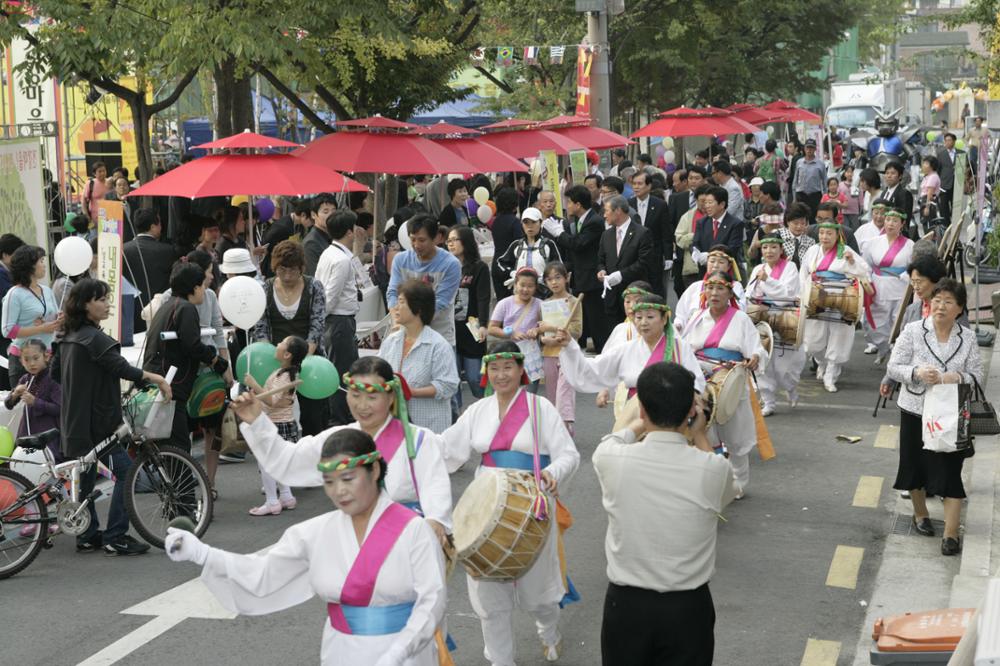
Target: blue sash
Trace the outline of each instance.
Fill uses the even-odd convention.
[[[744,360],[742,354],[739,352],[715,347],[708,347],[701,349],[699,353],[703,356],[713,360],[737,362]]]
[[[508,450],[495,450],[490,453],[497,467],[507,468],[528,471],[533,471],[533,455],[521,452]],[[551,459],[549,455],[539,455],[539,463],[541,468],[547,467],[550,463]]]
[[[409,502],[398,502],[406,507],[423,516],[424,515],[420,504],[418,501],[413,501]]]
[[[818,271],[814,274],[820,278],[830,280],[836,280],[845,281],[851,279],[846,275],[842,273],[830,271],[822,270],[823,271]]]
[[[906,267],[900,267],[891,266],[887,267],[877,267],[878,272],[883,272],[891,274],[895,276],[900,276],[906,271]]]
[[[342,605],[343,614],[349,625],[353,635],[384,635],[398,633],[403,630],[410,616],[414,605],[413,601],[389,606],[356,606]]]

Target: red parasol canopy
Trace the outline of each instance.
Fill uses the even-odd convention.
[[[478,136],[483,133],[475,129],[455,125],[442,121],[426,126],[419,126],[410,133],[423,136],[433,135],[451,138],[456,138],[470,136]]]
[[[474,173],[476,168],[455,153],[426,138],[405,133],[337,132],[317,139],[295,152],[296,156],[335,170],[358,173],[382,173],[399,175],[424,174]]]
[[[592,119],[588,116],[570,115],[560,115],[541,122],[535,126],[540,129],[552,129],[570,127],[588,126],[592,125]]]
[[[790,122],[803,121],[811,123],[818,124],[822,122],[822,118],[818,115],[800,107],[794,103],[779,99],[764,106],[763,109],[773,113],[775,117],[770,122]]]
[[[337,121],[336,125],[340,127],[345,127],[369,129],[381,129],[412,130],[420,126],[409,123],[399,121],[381,116],[379,113],[374,116],[366,118]]]
[[[760,126],[772,122],[776,122],[774,118],[777,114],[750,104],[735,104],[726,108],[731,112],[733,116],[752,124]]]
[[[542,150],[553,150],[558,154],[567,154],[572,150],[584,150],[586,146],[568,137],[556,132],[542,129],[524,129],[489,133],[478,139],[493,146],[514,157],[525,158],[536,156]]]
[[[435,143],[455,153],[475,167],[477,172],[520,172],[527,171],[528,167],[522,162],[492,145],[477,138],[462,138],[456,139],[447,138],[443,139],[434,139]]]
[[[516,119],[505,119],[505,120],[482,126],[480,130],[498,130],[521,129],[536,125],[536,121]]]
[[[629,138],[599,127],[584,126],[558,128],[550,130],[577,142],[592,150],[600,150],[625,146],[633,142]]]
[[[286,148],[298,148],[301,144],[287,141],[254,133],[247,129],[240,133],[228,137],[194,146],[197,149],[261,149]]]
[[[366,186],[329,169],[287,154],[207,155],[206,156],[186,163],[134,190],[126,196],[178,196],[190,198],[241,194],[254,196],[273,195],[300,195],[328,191],[370,191]]]
[[[728,110],[712,107],[695,109],[682,107],[660,113],[660,119],[655,121],[631,134],[632,138],[644,136],[667,136],[671,137],[698,136],[712,136],[728,134],[740,134],[761,131],[758,127],[733,116]]]

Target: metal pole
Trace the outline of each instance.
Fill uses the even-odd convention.
[[[591,115],[597,126],[606,129],[610,129],[610,95],[609,72],[608,16],[605,7],[600,11],[587,11],[588,41],[594,49],[593,61],[590,82],[591,104]]]

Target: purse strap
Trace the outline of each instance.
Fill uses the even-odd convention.
[[[974,393],[975,391],[974,399],[982,402],[986,402],[986,397],[984,392],[978,380],[975,376],[970,374],[972,377],[974,385]]]

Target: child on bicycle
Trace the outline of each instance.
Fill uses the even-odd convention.
[[[294,382],[301,371],[301,365],[309,350],[309,344],[303,339],[296,336],[288,336],[277,345],[275,356],[281,366],[269,375],[263,387],[248,372],[245,376],[244,383],[251,388],[254,394],[259,394],[286,386]],[[291,443],[300,439],[299,425],[295,419],[296,391],[293,386],[287,390],[266,398],[262,401],[265,414],[275,425],[281,438]],[[298,504],[289,487],[279,483],[265,471],[263,467],[259,466],[266,500],[264,504],[250,509],[249,514],[255,516],[278,515],[284,510],[293,510]]]

